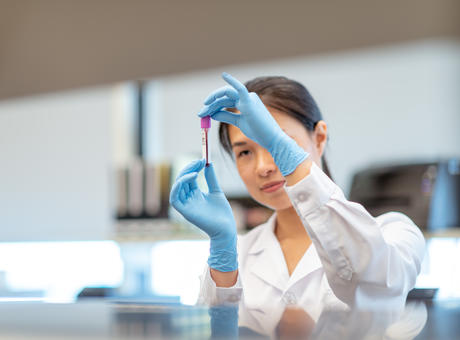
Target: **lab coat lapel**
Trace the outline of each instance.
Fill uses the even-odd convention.
[[[292,286],[299,281],[303,279],[311,273],[320,268],[322,268],[322,264],[320,260],[319,256],[313,243],[312,243],[307,250],[297,265],[295,269],[290,278],[288,285],[288,289]]]
[[[276,214],[273,214],[271,218],[263,225],[259,228],[264,228],[259,236],[250,249],[248,255],[252,258],[249,270],[260,279],[282,291],[285,289],[289,277],[281,248],[273,232],[276,219]]]

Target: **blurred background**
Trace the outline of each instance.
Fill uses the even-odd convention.
[[[201,156],[200,126],[196,115],[209,92],[225,84],[219,76],[223,70],[243,81],[262,75],[283,75],[303,83],[316,99],[330,130],[330,139],[326,152],[333,178],[349,198],[364,204],[374,216],[393,209],[408,214],[424,232],[427,240],[427,252],[417,287],[436,290],[438,299],[460,297],[460,179],[460,2],[454,0],[358,1],[247,2],[105,1],[0,1],[0,299],[69,302],[89,296],[145,301],[195,304],[209,246],[206,237],[167,206],[171,181],[184,164]],[[225,156],[217,141],[217,123],[211,129],[211,153],[222,187],[231,201],[241,234],[267,219],[271,212],[251,201],[230,158]]]

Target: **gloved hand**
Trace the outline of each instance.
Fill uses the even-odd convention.
[[[212,163],[206,167],[205,166],[206,161],[203,159],[192,162],[181,171],[172,187],[170,194],[170,204],[186,218],[190,222],[205,232],[210,238],[210,256],[207,262],[211,268],[224,272],[234,271],[238,268],[237,259],[237,240],[236,225],[230,205],[219,185],[216,177]],[[205,193],[200,190],[197,183],[197,179],[198,173],[204,168],[205,176],[209,192]]]
[[[283,176],[290,174],[308,157],[308,153],[304,150],[291,138],[284,133],[256,93],[249,93],[245,86],[232,76],[224,72],[221,77],[232,87],[224,87],[213,92],[208,96],[204,102],[205,106],[198,114],[199,117],[204,117],[210,115],[213,119],[230,124],[234,125],[240,129],[245,135],[269,151]],[[239,110],[241,114],[233,113],[224,109],[229,107],[233,107]]]

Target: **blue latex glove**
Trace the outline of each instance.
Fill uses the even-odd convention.
[[[232,87],[225,87],[217,90],[210,94],[204,102],[205,106],[198,114],[199,117],[204,117],[210,115],[213,119],[230,124],[234,125],[240,129],[245,135],[269,151],[283,176],[289,175],[308,157],[308,153],[304,150],[291,138],[284,133],[256,93],[249,93],[245,86],[236,79],[227,73],[223,73],[222,77]],[[231,107],[239,110],[240,114],[230,112],[224,109]]]
[[[235,339],[239,339],[238,316],[238,305],[220,305],[216,306],[213,306],[209,308],[208,312],[210,316],[211,331],[211,335],[210,339]]]
[[[217,180],[212,163],[205,167],[206,161],[203,159],[192,162],[181,171],[172,187],[170,194],[170,204],[186,218],[190,222],[205,232],[210,238],[210,256],[207,262],[211,268],[224,272],[234,271],[238,268],[237,259],[237,240],[236,225],[231,207],[220,187]],[[204,168],[205,176],[209,191],[205,193],[200,190],[197,183],[197,179],[198,173]]]

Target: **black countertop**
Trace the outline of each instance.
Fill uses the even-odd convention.
[[[275,329],[264,334],[256,333],[250,325],[238,325],[238,306],[218,306],[210,308],[199,306],[187,306],[181,305],[119,302],[100,299],[90,299],[70,304],[56,304],[37,302],[0,302],[0,339],[134,339],[138,338],[161,339],[193,339],[226,338],[255,339],[277,336],[292,339],[437,339],[460,339],[460,300],[409,300],[403,311],[389,310],[324,310],[318,320],[313,320],[305,311],[293,308],[287,308]]]

